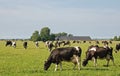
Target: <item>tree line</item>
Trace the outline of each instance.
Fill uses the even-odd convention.
[[[39,31],[37,30],[33,32],[32,36],[30,38],[31,41],[42,41],[55,40],[55,38],[62,36],[74,36],[71,34],[69,34],[65,32],[55,33],[51,33],[51,31],[49,27],[44,27]],[[115,37],[109,40],[117,41],[120,41],[120,36],[113,36]]]
[[[111,40],[117,41],[120,41],[120,36],[114,36],[115,37]]]
[[[51,40],[55,40],[56,37],[65,36],[72,36],[74,35],[63,32],[58,33],[54,34],[56,33],[51,33],[51,31],[49,27],[43,27],[40,31],[40,33],[38,30],[34,31],[31,37],[30,38],[31,41],[44,41]]]

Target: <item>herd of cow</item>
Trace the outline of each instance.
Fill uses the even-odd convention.
[[[48,69],[52,63],[56,64],[55,71],[59,68],[57,68],[59,64],[60,66],[60,70],[62,70],[62,61],[66,61],[74,63],[75,66],[72,68],[75,69],[76,65],[78,65],[78,69],[80,70],[81,62],[81,57],[82,51],[81,47],[78,46],[74,47],[70,46],[70,41],[56,41],[53,45],[53,42],[51,41],[46,41],[45,44],[47,48],[48,46],[50,53],[50,54],[47,60],[45,61],[44,66],[44,70],[48,70]],[[114,65],[115,65],[114,61],[113,52],[113,48],[107,45],[109,44],[108,41],[104,41],[101,43],[104,43],[104,45],[105,46],[101,47],[97,45],[93,45],[89,46],[87,51],[86,52],[86,58],[83,60],[82,65],[85,66],[87,65],[89,60],[94,60],[94,66],[97,66],[97,59],[106,59],[107,61],[106,67],[107,66],[109,66],[109,61],[112,60],[113,64]],[[16,47],[16,42],[8,41],[6,41],[6,46],[10,45],[11,46]],[[120,43],[118,44],[116,44],[116,49],[115,53],[116,52],[120,50]],[[24,48],[27,49],[27,42],[24,42],[23,45]],[[62,44],[64,45],[62,46],[69,45],[69,47],[60,47],[61,45]],[[35,43],[38,48],[38,42]],[[98,40],[96,43],[99,44]],[[56,48],[52,50],[53,47],[54,47]],[[83,41],[84,43],[87,41]],[[72,42],[75,43],[75,41]],[[111,40],[110,43],[112,43]]]
[[[8,40],[8,42],[7,40],[5,45],[6,47],[9,46],[14,46],[12,47],[16,48],[16,42]],[[27,49],[27,42],[24,42],[23,45],[24,48]]]
[[[80,70],[81,60],[82,49],[79,47],[60,47],[60,43],[61,45],[63,42],[63,46],[65,46],[65,44],[70,45],[70,41],[57,41],[54,45],[53,42],[49,41],[50,42],[46,42],[46,44],[48,47],[50,52],[51,52],[47,60],[46,62],[45,60],[44,66],[44,70],[48,70],[48,69],[52,63],[56,64],[55,71],[57,70],[58,65],[60,65],[60,70],[62,70],[62,61],[67,61],[71,62],[70,61],[74,63],[75,66],[73,67],[75,70],[76,65],[78,65],[78,69]],[[87,65],[89,60],[94,60],[94,66],[97,66],[97,59],[106,59],[107,61],[106,67],[107,66],[109,66],[109,61],[112,60],[113,64],[114,65],[115,65],[114,61],[113,52],[113,48],[107,45],[110,44],[108,43],[112,44],[112,41],[103,41],[101,42],[105,45],[103,47],[97,46],[99,45],[93,45],[89,46],[87,51],[86,52],[86,58],[83,60],[82,65],[85,66]],[[120,48],[120,44],[116,44],[116,50],[115,52],[119,51]],[[79,43],[78,41],[73,41],[74,44],[76,42]],[[53,49],[52,51],[52,47],[55,47],[54,51]],[[99,44],[99,41],[96,41],[97,44]],[[84,44],[87,41],[83,41]],[[89,43],[91,43],[90,41]],[[57,48],[58,47],[60,48]]]

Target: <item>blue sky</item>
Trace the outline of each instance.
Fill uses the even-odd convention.
[[[44,27],[48,27],[51,29],[51,33],[67,32],[76,36],[89,36],[93,38],[111,38],[115,36],[120,36],[120,30],[119,32],[120,24],[120,0],[0,0],[0,39],[17,38],[29,38],[35,30],[41,31],[39,30]]]

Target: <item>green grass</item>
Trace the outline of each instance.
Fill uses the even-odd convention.
[[[77,70],[73,70],[73,64],[70,62],[63,62],[63,70],[61,71],[59,70],[55,72],[54,70],[55,66],[53,63],[48,70],[49,71],[44,71],[43,69],[44,61],[48,58],[49,54],[49,52],[47,48],[45,46],[43,42],[40,42],[39,45],[40,45],[39,48],[36,48],[33,42],[29,41],[28,44],[28,49],[25,50],[22,45],[24,43],[21,41],[17,41],[17,46],[16,48],[10,47],[5,47],[5,41],[0,41],[0,76],[91,76],[120,76],[120,52],[117,53],[113,52],[115,60],[116,67],[115,65],[114,67],[111,61],[109,67],[106,67],[102,66],[106,64],[106,60],[98,60],[98,66],[96,67],[93,66],[93,61],[89,61],[89,63],[86,67],[82,67],[80,71],[76,69]],[[83,51],[82,52],[82,61],[85,57],[85,52],[90,44],[88,42],[84,44],[77,44],[77,43],[70,45],[73,46],[79,46],[81,47]],[[120,42],[112,42],[114,43],[109,45],[113,47],[114,48],[115,48],[115,44]],[[95,44],[93,41],[92,44]],[[102,44],[99,45],[102,46]]]

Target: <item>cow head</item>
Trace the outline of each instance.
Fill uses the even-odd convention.
[[[88,64],[88,60],[91,60],[94,55],[96,51],[96,48],[92,46],[91,45],[86,53],[86,59],[84,59],[82,65],[85,66]]]
[[[73,47],[76,49],[75,54],[77,54],[80,58],[82,51],[83,50],[79,47]]]
[[[44,66],[44,70],[48,70],[49,66],[50,68],[51,63],[49,61],[45,61]]]
[[[89,63],[88,62],[85,58],[82,64],[84,66],[85,66]]]

